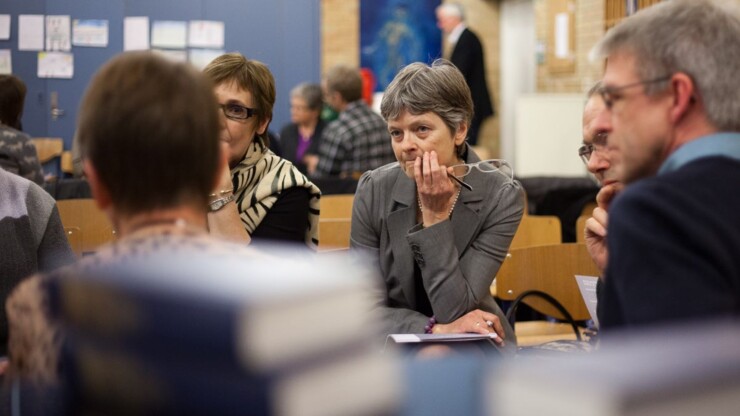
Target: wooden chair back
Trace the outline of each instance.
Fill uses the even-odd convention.
[[[354,194],[333,194],[331,195],[322,195],[320,202],[320,219],[351,219],[354,196]]]
[[[82,247],[82,235],[81,231],[79,227],[64,227],[64,231],[67,238],[69,244],[72,250],[77,257],[81,257],[83,252]]]
[[[61,156],[63,152],[63,140],[60,138],[32,138],[31,140],[36,148],[38,158],[40,163],[43,164]]]
[[[79,230],[78,234],[81,241],[78,245],[79,251],[82,255],[94,253],[99,246],[113,241],[117,237],[116,233],[104,212],[98,209],[93,199],[68,199],[57,201],[57,205],[63,225],[67,229],[73,230],[75,229]],[[72,246],[73,242],[70,238],[71,234],[66,234]]]
[[[61,169],[62,173],[67,174],[65,175],[73,176],[74,172],[73,156],[71,151],[64,151],[61,155]]]
[[[589,215],[582,215],[577,219],[576,226],[576,243],[585,243],[585,237],[584,233],[586,221],[591,217],[590,213]]]
[[[579,275],[598,276],[599,272],[589,255],[584,244],[571,243],[514,249],[508,254],[496,277],[497,294],[500,299],[512,301],[525,291],[536,290],[544,292],[555,298],[571,315],[575,321],[590,319],[590,315],[580,293],[577,283],[574,276]],[[542,299],[537,297],[528,297],[522,301],[538,312],[560,319],[565,319],[558,310]]]
[[[324,251],[349,248],[351,224],[351,218],[321,218],[319,221],[319,251]]]
[[[559,218],[555,216],[546,216],[524,215],[510,245],[510,250],[541,245],[558,244],[562,242],[562,232]]]

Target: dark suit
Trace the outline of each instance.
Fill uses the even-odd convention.
[[[740,317],[740,191],[740,161],[722,157],[707,157],[690,162],[677,170],[646,179],[629,186],[615,201],[610,211],[608,240],[609,258],[604,285],[599,301],[599,318],[602,329],[705,318],[728,316]]]
[[[302,160],[296,160],[296,153],[300,138],[297,124],[293,123],[289,123],[283,127],[280,133],[280,137],[279,141],[282,154],[281,157],[290,161],[303,173],[306,174],[306,167]],[[308,148],[303,155],[309,154],[318,155],[319,146],[322,132],[326,124],[323,120],[319,120]]]
[[[507,345],[514,346],[514,334],[489,292],[492,280],[505,256],[523,213],[523,192],[518,182],[508,183],[502,175],[473,171],[464,179],[473,187],[472,191],[462,190],[450,221],[444,221],[427,228],[422,227],[416,222],[417,203],[415,183],[402,171],[396,162],[364,174],[359,182],[353,208],[350,245],[353,250],[366,251],[382,276],[385,303],[380,312],[386,330],[392,333],[423,333],[429,317],[420,311],[423,295],[418,293],[414,269],[416,264],[419,269],[431,308],[439,323],[449,323],[475,309],[482,309],[498,315],[506,332]],[[469,151],[468,162],[480,160],[473,152]]]
[[[454,47],[451,55],[450,60],[462,73],[471,91],[472,99],[474,106],[474,115],[469,129],[468,142],[472,145],[477,144],[478,132],[483,120],[490,116],[494,115],[494,111],[491,100],[486,81],[484,57],[483,50],[480,40],[473,32],[466,28],[462,33]]]

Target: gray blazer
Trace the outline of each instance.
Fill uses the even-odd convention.
[[[380,309],[383,322],[390,333],[423,333],[429,317],[417,311],[414,277],[414,261],[418,264],[431,306],[438,322],[449,323],[477,308],[494,313],[501,319],[509,345],[515,345],[515,337],[502,312],[490,294],[490,285],[504,258],[523,214],[524,198],[519,182],[508,183],[505,177],[497,173],[483,173],[475,169],[464,180],[473,187],[473,191],[462,190],[451,219],[426,228],[416,223],[416,187],[414,181],[404,174],[397,163],[391,163],[375,170],[367,172],[360,179],[354,201],[350,243],[351,249],[365,251],[376,265],[384,281],[386,301]],[[469,150],[467,163],[479,161],[478,156]]]

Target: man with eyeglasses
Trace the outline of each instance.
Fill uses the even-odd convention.
[[[629,186],[617,197],[610,209],[608,235],[609,258],[600,303],[599,317],[602,329],[740,315],[740,191],[740,84],[735,76],[740,64],[740,5],[735,1],[707,0],[672,0],[642,10],[614,27],[595,47],[594,56],[606,59],[605,73],[599,91],[608,110],[612,127],[607,144],[619,157],[611,160],[617,179]]]
[[[611,161],[612,157],[607,146],[607,140],[612,129],[610,117],[603,100],[598,93],[601,83],[599,82],[592,87],[587,94],[587,100],[583,113],[583,144],[579,149],[578,154],[586,165],[589,172],[592,173],[601,186],[596,198],[598,206],[593,210],[592,217],[587,220],[584,232],[586,245],[590,255],[603,275],[608,257],[606,242],[608,214],[609,205],[618,192],[623,188],[623,184],[618,181]]]

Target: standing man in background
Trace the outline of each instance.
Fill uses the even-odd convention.
[[[464,10],[459,3],[446,3],[441,5],[436,9],[437,25],[447,37],[447,41],[452,45],[452,51],[449,59],[462,73],[471,91],[474,107],[474,112],[468,133],[468,144],[477,145],[480,126],[487,117],[495,115],[486,81],[483,49],[479,38],[465,24]]]

